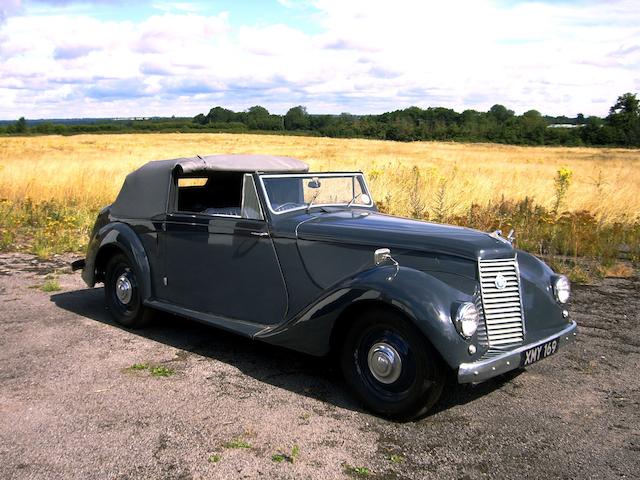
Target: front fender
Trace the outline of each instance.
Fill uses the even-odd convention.
[[[361,302],[375,302],[388,305],[401,311],[414,323],[437,350],[448,365],[455,369],[461,363],[475,358],[467,354],[468,343],[459,336],[452,322],[451,316],[462,302],[474,301],[472,296],[457,289],[428,273],[405,267],[400,267],[397,273],[394,267],[378,267],[363,272],[338,284],[325,295],[292,320],[256,334],[256,338],[267,342],[319,356],[329,353],[331,346],[331,334],[336,323],[346,308]],[[342,318],[347,322],[352,319]]]
[[[518,251],[518,259],[520,271],[522,290],[522,300],[526,327],[525,342],[532,342],[537,341],[567,327],[572,322],[563,315],[563,311],[569,306],[560,304],[556,301],[553,293],[552,284],[555,274],[551,268],[533,255],[522,251]]]
[[[89,287],[93,287],[97,281],[97,261],[106,250],[116,248],[123,252],[137,269],[137,273],[141,281],[140,287],[142,299],[147,301],[151,296],[151,271],[147,255],[140,239],[130,226],[120,222],[113,222],[105,225],[98,229],[94,234],[89,245],[85,266],[82,273],[82,278]]]

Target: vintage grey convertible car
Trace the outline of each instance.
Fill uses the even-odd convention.
[[[425,413],[441,395],[446,374],[452,372],[460,383],[480,382],[547,357],[573,339],[576,328],[564,307],[571,293],[568,280],[531,255],[517,250],[501,235],[378,214],[362,173],[308,173],[308,165],[292,158],[252,155],[218,155],[150,162],[128,175],[115,202],[99,212],[85,259],[73,263],[89,286],[104,282],[107,305],[116,321],[126,327],[139,327],[149,319],[149,309],[161,310],[196,320],[264,342],[339,361],[347,382],[364,405],[378,414],[394,418],[411,418]]]

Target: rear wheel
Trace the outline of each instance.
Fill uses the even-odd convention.
[[[110,259],[107,265],[104,284],[106,304],[111,314],[117,323],[128,328],[138,328],[147,324],[150,319],[150,314],[142,304],[140,293],[139,282],[138,276],[134,267],[126,255],[122,254],[117,254]]]
[[[445,370],[438,355],[425,339],[420,331],[397,312],[382,309],[368,311],[355,320],[346,337],[341,356],[341,367],[346,380],[361,402],[369,409],[384,416],[401,420],[408,420],[424,414],[434,405],[441,395],[445,379]]]

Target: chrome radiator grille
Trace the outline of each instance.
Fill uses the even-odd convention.
[[[520,282],[518,266],[516,257],[511,259],[479,260],[479,273],[481,288],[481,295],[486,325],[486,334],[490,350],[502,350],[523,343],[524,337],[524,321],[520,293]]]

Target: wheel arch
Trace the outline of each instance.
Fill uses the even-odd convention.
[[[125,255],[134,267],[139,278],[141,296],[144,301],[151,298],[151,273],[149,261],[145,250],[141,241],[131,227],[122,223],[113,223],[102,228],[98,235],[99,241],[91,266],[93,275],[92,282],[95,283],[104,281],[105,272],[108,262],[115,255],[120,253]]]
[[[423,340],[431,346],[443,365],[447,365],[447,363],[426,333],[419,327],[418,322],[412,312],[403,306],[376,299],[368,299],[355,302],[350,304],[339,313],[332,327],[329,340],[329,356],[336,358],[340,353],[342,346],[342,341],[351,327],[354,319],[371,311],[376,311],[385,310],[398,315],[415,327],[420,333]]]

